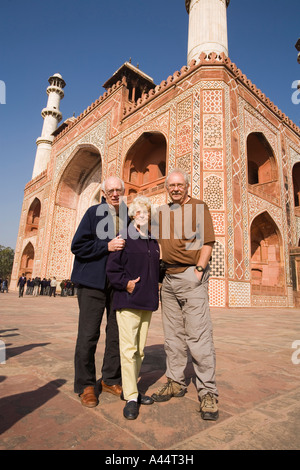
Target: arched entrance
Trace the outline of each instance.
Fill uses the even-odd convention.
[[[293,166],[292,175],[293,182],[294,200],[295,212],[297,216],[300,216],[300,161]]]
[[[34,258],[34,248],[31,242],[29,242],[26,246],[22,254],[20,266],[19,275],[20,276],[24,273],[27,279],[32,277]]]
[[[252,221],[251,228],[251,282],[253,295],[281,295],[285,293],[285,285],[284,266],[282,252],[282,239],[279,230],[277,226],[271,217],[267,212],[263,212]]]
[[[41,203],[39,199],[37,198],[36,197],[30,206],[27,217],[25,229],[25,236],[31,236],[36,234],[38,230],[41,208]]]
[[[125,184],[125,193],[128,197],[129,203],[132,196],[137,193],[142,193],[148,196],[154,192],[157,192],[163,189],[166,172],[166,161],[167,143],[163,134],[158,132],[144,132],[132,146],[128,152],[124,164],[123,177]]]
[[[271,146],[264,135],[259,132],[252,132],[247,139],[247,153],[248,175],[248,181],[249,189],[257,194],[261,197],[275,202],[279,202],[278,195],[280,192],[278,182],[278,172],[277,163]]]
[[[101,183],[101,158],[100,153],[95,146],[89,144],[85,144],[78,147],[63,172],[58,185],[56,194],[51,236],[51,246],[49,252],[46,276],[50,277],[54,276],[58,279],[69,279],[72,269],[73,256],[70,250],[71,242],[77,227],[81,219],[85,212],[91,205],[96,203],[95,194],[97,198]]]
[[[62,207],[66,207],[72,209],[77,209],[78,205],[78,200],[84,189],[89,185],[91,177],[94,173],[98,173],[99,186],[100,186],[101,172],[101,159],[99,151],[93,146],[84,145],[79,148],[66,168],[62,176],[58,187],[56,199],[56,204]]]

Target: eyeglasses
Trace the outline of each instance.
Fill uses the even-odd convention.
[[[172,189],[171,190],[176,188],[176,187],[180,189],[183,189],[187,186],[184,184],[178,183],[180,184],[170,184],[168,185],[168,189]]]
[[[123,192],[123,190],[118,188],[116,188],[109,190],[105,191],[106,194],[110,196],[112,196],[115,192],[119,195],[121,195]]]

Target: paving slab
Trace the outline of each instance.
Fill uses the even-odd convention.
[[[279,308],[235,309],[211,309],[217,360],[217,383],[220,395],[219,401],[220,415],[218,422],[201,421],[192,363],[190,357],[185,371],[188,391],[185,397],[141,407],[138,419],[130,422],[123,417],[124,402],[109,393],[100,393],[99,405],[92,409],[82,407],[78,398],[73,392],[74,356],[78,319],[77,297],[24,296],[20,299],[15,291],[0,295],[0,341],[6,352],[5,362],[0,365],[0,450],[95,450],[120,452],[125,451],[139,452],[170,451],[175,452],[209,450],[300,450],[300,309]],[[164,340],[160,309],[152,316],[139,383],[140,391],[150,394],[165,382],[165,355],[163,345]],[[105,342],[105,323],[104,319],[96,355],[97,372],[99,379]],[[298,352],[292,344],[299,340]]]

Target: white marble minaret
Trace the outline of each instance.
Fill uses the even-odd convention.
[[[219,54],[223,51],[227,57],[228,55],[227,19],[227,7],[229,4],[230,0],[185,0],[186,9],[189,14],[188,52],[187,61],[188,65],[192,59],[198,60],[199,56],[202,52],[208,53],[215,52]]]
[[[62,114],[59,109],[60,101],[64,96],[63,88],[66,86],[65,82],[60,74],[56,73],[48,79],[50,85],[47,89],[48,98],[47,107],[42,110],[41,114],[44,120],[41,137],[36,140],[37,148],[32,178],[34,178],[46,169],[50,158],[51,148],[54,137],[52,134],[54,132],[62,118]]]

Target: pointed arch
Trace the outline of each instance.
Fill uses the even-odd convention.
[[[298,216],[298,211],[300,216],[300,162],[298,162],[293,166],[292,173],[293,186],[294,200],[294,205]]]
[[[165,136],[160,132],[154,131],[156,132],[146,132],[142,133],[133,145],[129,149],[126,156],[123,169],[123,177],[125,184],[125,194],[128,196],[137,192],[148,193],[149,189],[163,184],[165,179],[166,174],[167,142]]]
[[[88,144],[81,144],[74,152],[73,156],[64,170],[62,174],[57,188],[56,199],[56,203],[57,205],[71,209],[76,209],[78,204],[79,197],[87,186],[91,177],[95,172],[99,172],[99,185],[100,187],[101,175],[101,156],[99,151],[95,146]]]
[[[276,199],[276,202],[279,202],[279,196],[278,167],[274,152],[268,140],[262,132],[251,132],[247,138],[247,166],[248,186],[251,191],[256,193],[261,197],[272,201]]]
[[[283,240],[279,228],[266,210],[255,217],[252,222],[250,229],[251,251],[251,282],[253,294],[262,295],[283,294],[285,291],[285,280],[283,254]]]
[[[46,268],[47,276],[54,276],[60,279],[68,279],[71,273],[73,261],[73,256],[70,250],[72,239],[82,217],[91,204],[95,204],[94,197],[100,189],[102,164],[100,152],[93,144],[79,144],[72,154],[60,175],[56,190],[51,236],[51,246],[49,250],[49,261]]]
[[[25,229],[25,236],[31,236],[36,234],[38,230],[39,223],[41,210],[41,203],[39,199],[35,198],[31,204],[29,209],[28,211]]]
[[[24,249],[21,258],[20,268],[19,271],[19,275],[22,275],[23,272],[27,278],[32,276],[33,270],[33,266],[35,254],[34,248],[31,242],[29,242]]]

